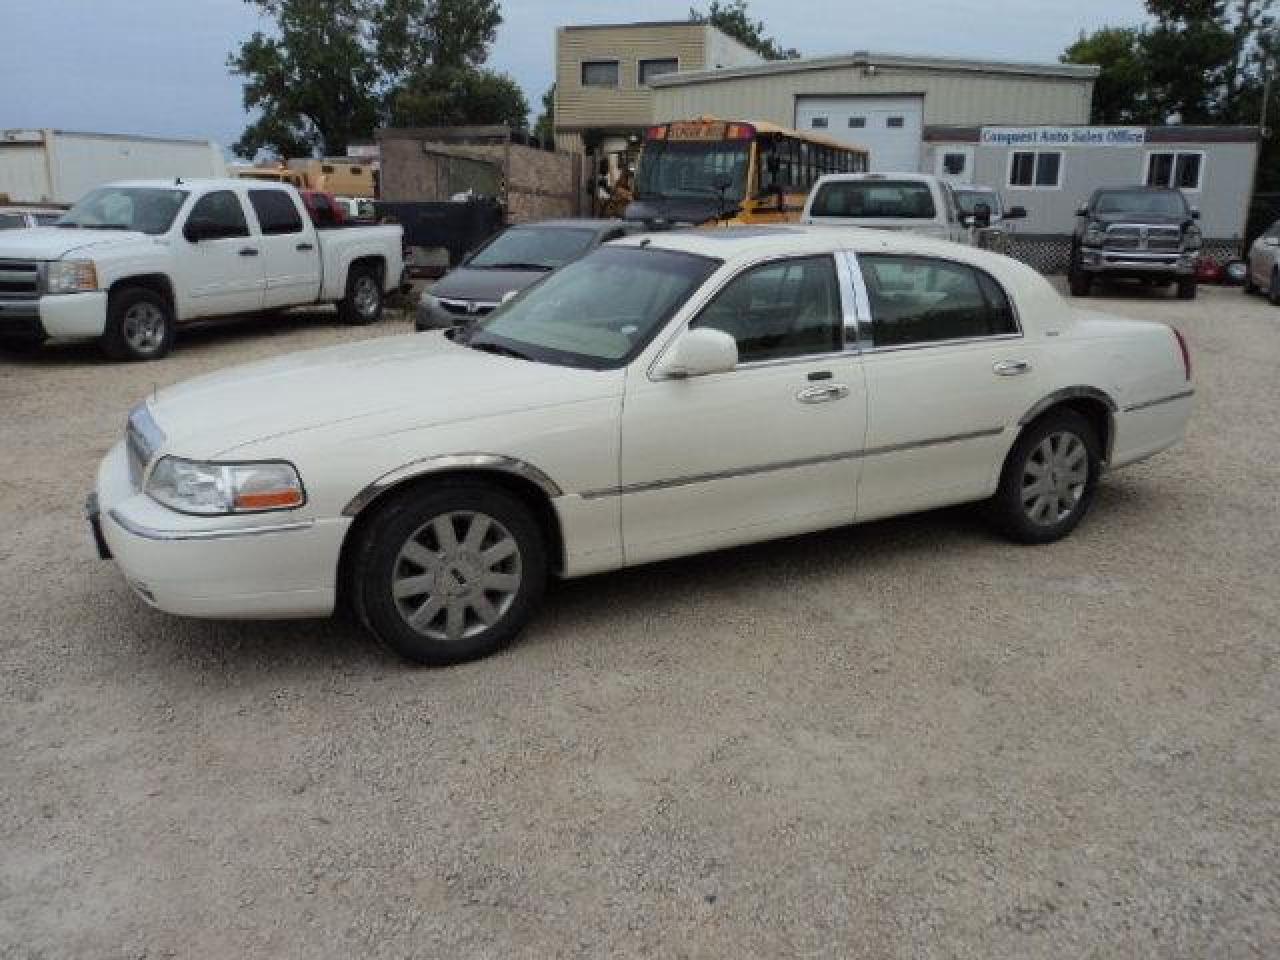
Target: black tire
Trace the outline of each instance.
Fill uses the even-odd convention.
[[[453,665],[487,656],[511,643],[530,619],[545,588],[548,567],[545,538],[532,510],[518,498],[497,487],[477,482],[443,481],[435,485],[412,488],[381,507],[362,532],[352,560],[349,591],[361,621],[379,639],[407,660],[431,666]],[[479,544],[471,548],[466,537],[478,515],[489,521]],[[451,549],[437,532],[445,524],[454,532],[455,546]],[[450,640],[455,608],[461,608],[461,630]],[[395,584],[415,589],[415,580],[424,592],[395,595]],[[409,550],[438,564],[431,566],[404,555]],[[409,624],[409,616],[425,616],[421,629]],[[490,562],[485,556],[496,556],[514,545],[514,551]],[[487,584],[500,582],[503,588],[488,589]],[[481,613],[481,604],[488,610],[489,623]],[[422,552],[410,548],[411,539]]]
[[[1193,278],[1181,279],[1177,281],[1177,290],[1176,294],[1177,298],[1185,300],[1191,300],[1196,298],[1197,288],[1197,281]]]
[[[44,344],[44,339],[39,337],[5,336],[0,336],[0,353],[5,353],[13,355],[24,355],[32,353],[39,349]]]
[[[1280,270],[1273,270],[1270,280],[1267,292],[1267,297],[1270,303],[1275,306],[1280,306]]]
[[[1086,297],[1090,294],[1092,283],[1092,277],[1082,271],[1078,270],[1073,267],[1068,274],[1068,283],[1070,294],[1074,297]]]
[[[382,317],[384,305],[384,294],[380,270],[372,265],[352,265],[349,273],[345,296],[339,305],[339,317],[343,322],[353,325],[367,325],[379,321]]]
[[[1099,440],[1093,427],[1083,416],[1071,410],[1059,409],[1047,413],[1025,428],[1007,457],[997,492],[990,505],[995,521],[1006,535],[1016,542],[1027,544],[1049,543],[1065,537],[1079,524],[1091,505],[1099,478],[1101,457]],[[1074,437],[1084,449],[1085,469],[1083,481],[1077,493],[1066,476],[1049,491],[1042,491],[1049,499],[1042,518],[1033,517],[1039,504],[1039,494],[1029,493],[1028,479],[1035,484],[1031,463],[1043,465],[1047,440],[1053,447],[1069,452],[1072,448],[1063,444],[1066,436]],[[1051,470],[1049,481],[1056,479]]]
[[[100,343],[105,354],[113,360],[138,362],[162,359],[172,350],[175,334],[175,325],[172,307],[164,296],[149,288],[130,287],[112,293],[108,302],[106,327]]]
[[[1254,283],[1250,266],[1246,265],[1246,272],[1242,283],[1243,291],[1246,295],[1252,295],[1258,292],[1258,286]]]

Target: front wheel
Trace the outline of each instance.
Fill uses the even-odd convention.
[[[352,266],[348,279],[346,295],[339,305],[339,315],[344,322],[356,325],[367,325],[378,321],[382,315],[384,298],[380,274],[375,268],[367,266]]]
[[[509,644],[527,623],[545,587],[547,568],[545,540],[533,513],[523,502],[497,487],[475,483],[443,483],[438,486],[410,490],[383,507],[366,528],[355,557],[351,594],[365,623],[376,636],[406,659],[433,666],[452,665],[486,656]]]
[[[1092,284],[1092,278],[1086,273],[1073,267],[1068,274],[1068,282],[1070,294],[1074,297],[1085,297],[1089,295]]]
[[[1177,281],[1177,298],[1185,300],[1190,300],[1195,299],[1197,291],[1197,282],[1193,277],[1186,279],[1181,279]]]
[[[1273,270],[1270,279],[1267,292],[1267,296],[1270,303],[1275,306],[1280,306],[1280,270]]]
[[[175,326],[172,309],[165,297],[150,288],[133,287],[114,292],[109,299],[106,327],[101,342],[102,349],[110,359],[122,361],[148,361],[162,358],[172,350],[175,333]]]
[[[1092,502],[1100,471],[1099,441],[1093,428],[1085,418],[1076,412],[1064,409],[1047,414],[1025,430],[1008,455],[992,505],[997,522],[1010,538],[1020,543],[1039,544],[1052,542],[1067,536],[1080,522]]]

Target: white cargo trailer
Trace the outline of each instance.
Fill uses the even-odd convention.
[[[108,182],[132,179],[185,178],[220,178],[228,175],[221,147],[209,140],[167,139],[127,135],[38,130],[13,129],[0,131],[0,194],[7,194],[12,202],[72,204],[94,188]]]

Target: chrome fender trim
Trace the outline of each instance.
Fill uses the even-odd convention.
[[[477,453],[434,456],[411,462],[384,474],[358,492],[341,511],[344,516],[354,517],[382,495],[402,481],[420,476],[456,470],[487,470],[510,474],[532,482],[550,498],[563,496],[561,488],[542,471],[523,461],[501,455]]]
[[[1112,397],[1100,389],[1089,386],[1078,385],[1064,388],[1054,391],[1033,405],[1018,421],[1019,428],[1026,425],[1050,408],[1064,401],[1077,398],[1089,398],[1102,402],[1107,408],[1110,425],[1107,448],[1103,456],[1103,464],[1109,463],[1112,455],[1111,445],[1114,441],[1115,433],[1114,418],[1120,407]]]

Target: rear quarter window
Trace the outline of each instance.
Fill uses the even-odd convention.
[[[303,221],[295,203],[290,195],[284,190],[249,190],[249,198],[259,222],[261,232],[265,235],[297,233],[303,229]]]
[[[916,181],[875,181],[837,181],[824,184],[819,187],[810,209],[810,216],[858,219],[936,219],[937,211],[929,184]]]

